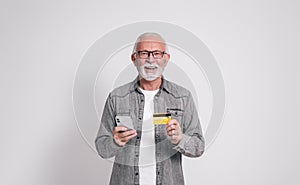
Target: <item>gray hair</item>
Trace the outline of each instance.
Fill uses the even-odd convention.
[[[164,50],[168,53],[169,53],[167,45],[165,41],[160,34],[153,32],[148,32],[141,34],[136,40],[136,41],[134,45],[133,52],[131,53],[135,53],[136,51],[137,44],[143,40],[145,39],[143,38],[152,37],[157,38],[160,42],[164,44],[166,49]]]

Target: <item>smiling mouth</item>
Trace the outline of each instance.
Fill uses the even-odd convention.
[[[153,66],[147,66],[149,67],[145,67],[145,69],[149,70],[153,70],[158,68]]]
[[[152,67],[145,67],[144,69],[146,73],[151,74],[155,74],[156,72],[157,67],[150,66]]]

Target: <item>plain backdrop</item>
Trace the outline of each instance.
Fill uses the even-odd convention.
[[[112,163],[102,159],[89,147],[79,132],[74,116],[72,102],[72,89],[77,67],[86,50],[99,38],[115,28],[131,23],[150,20],[167,22],[178,25],[190,31],[204,42],[216,58],[224,79],[226,91],[226,112],[222,127],[216,139],[201,158],[194,159],[184,158],[184,172],[186,185],[241,185],[264,185],[268,184],[277,185],[285,184],[296,185],[300,183],[299,138],[300,121],[299,117],[300,99],[299,47],[300,40],[299,1],[293,0],[281,1],[277,0],[217,1],[176,1],[166,0],[141,1],[135,0],[121,1],[110,1],[54,0],[50,1],[32,0],[0,0],[0,7],[0,162],[0,185],[103,185],[108,184]]]

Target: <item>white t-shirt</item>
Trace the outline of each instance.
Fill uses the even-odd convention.
[[[145,99],[142,130],[140,145],[139,163],[140,185],[155,185],[156,183],[156,168],[155,147],[154,128],[153,119],[154,107],[153,100],[155,95],[158,91],[159,90],[147,91],[149,90],[144,90],[140,88],[140,89],[144,95]]]

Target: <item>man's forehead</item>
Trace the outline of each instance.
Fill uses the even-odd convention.
[[[138,41],[137,43],[137,47],[149,45],[152,45],[161,46],[165,47],[165,45],[164,41],[159,38],[155,37],[146,37],[148,38],[143,38]]]
[[[141,41],[143,42],[138,42],[136,46],[137,49],[145,49],[150,48],[148,49],[152,48],[152,49],[154,48],[161,49],[165,50],[166,47],[164,43],[163,42],[147,41]]]

